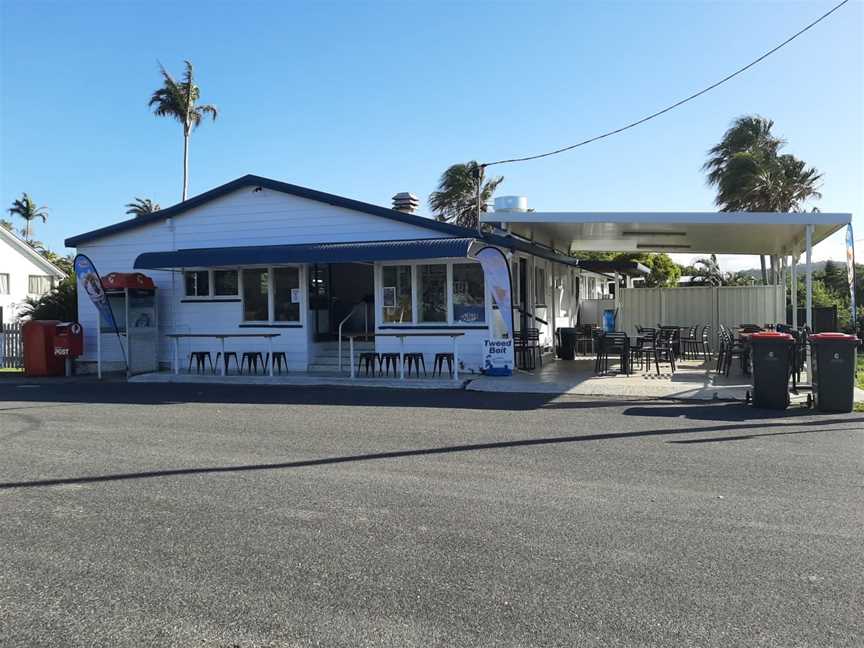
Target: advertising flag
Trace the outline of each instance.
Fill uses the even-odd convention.
[[[849,223],[847,229],[846,245],[847,249],[847,274],[850,290],[850,300],[852,323],[854,328],[857,321],[857,317],[855,293],[855,261],[854,238],[852,224]]]
[[[472,255],[482,266],[485,280],[497,311],[492,310],[494,319],[496,311],[503,322],[503,329],[496,320],[490,323],[490,338],[483,341],[484,371],[487,375],[511,375],[514,364],[512,300],[511,276],[506,258],[499,248],[485,247]]]
[[[92,302],[100,313],[101,318],[113,328],[118,337],[125,362],[125,351],[115,317],[107,296],[104,291],[101,279],[93,263],[86,255],[78,254],[73,261],[73,267],[79,283],[84,289]]]

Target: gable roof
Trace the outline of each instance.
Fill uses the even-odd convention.
[[[8,230],[4,227],[0,227],[0,239],[4,240],[14,249],[50,274],[60,278],[66,277],[66,273],[61,270],[49,261],[24,240],[18,237],[15,233]]]
[[[476,231],[458,226],[335,195],[263,177],[249,174],[172,206],[153,213],[80,234],[66,239],[64,244],[68,247],[75,247],[81,243],[90,242],[106,236],[129,231],[179,215],[244,187],[261,187],[283,193],[361,212],[407,224],[460,237],[476,236]]]

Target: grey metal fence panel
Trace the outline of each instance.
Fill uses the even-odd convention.
[[[23,341],[20,322],[8,324],[3,324],[1,334],[2,340],[0,340],[0,367],[17,369],[23,367]]]

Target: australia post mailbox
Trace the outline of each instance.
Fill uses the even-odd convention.
[[[83,354],[83,330],[81,325],[76,322],[63,322],[56,325],[54,337],[54,355],[66,359],[71,359],[79,356]]]

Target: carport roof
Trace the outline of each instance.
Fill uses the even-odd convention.
[[[524,236],[554,240],[556,245],[569,248],[573,254],[582,251],[660,252],[737,254],[794,254],[804,251],[806,225],[814,225],[812,244],[818,243],[851,222],[851,213],[704,212],[536,212],[498,211],[482,214],[481,221],[493,223],[506,222],[513,232]]]

